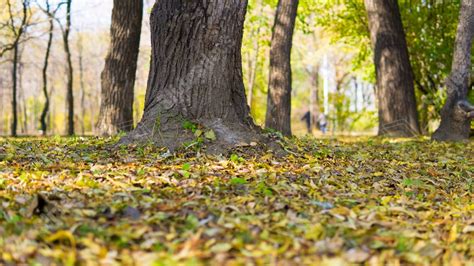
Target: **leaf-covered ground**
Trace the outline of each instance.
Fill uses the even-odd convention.
[[[220,265],[256,264],[261,265],[344,265],[362,264],[373,265],[474,265],[474,143],[444,144],[421,140],[354,139],[336,140],[290,140],[285,145],[290,152],[287,157],[279,158],[253,147],[242,148],[226,156],[210,156],[188,152],[173,154],[150,147],[123,147],[112,149],[114,141],[95,138],[81,138],[69,139],[56,138],[52,139],[0,139],[0,264],[63,265]]]

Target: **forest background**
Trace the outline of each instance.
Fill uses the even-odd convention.
[[[377,107],[375,95],[375,71],[372,60],[372,53],[363,1],[308,0],[300,2],[292,52],[293,84],[292,117],[293,132],[297,135],[304,135],[307,131],[301,118],[312,107],[319,113],[325,113],[329,121],[330,134],[345,135],[375,134],[377,130]],[[66,12],[64,7],[59,8],[54,18],[48,17],[44,11],[46,1],[30,1],[27,24],[20,40],[18,62],[18,134],[23,135],[40,135],[40,117],[45,104],[42,88],[42,71],[51,18],[55,23],[48,76],[49,112],[47,118],[49,135],[65,135],[67,130],[67,111],[66,107],[67,67],[61,29],[65,26]],[[439,113],[445,98],[443,84],[450,70],[460,1],[421,1],[399,1],[415,78],[416,95],[422,130],[425,135],[434,131],[439,123]],[[94,135],[100,104],[100,77],[109,42],[112,1],[86,1],[73,1],[71,11],[72,25],[70,39],[73,78],[75,133],[81,135]],[[250,0],[246,21],[242,51],[244,80],[252,115],[257,124],[263,125],[265,117],[268,82],[269,56],[273,20],[277,1],[271,0]],[[1,32],[0,48],[2,52],[0,63],[0,135],[8,135],[13,117],[10,105],[12,98],[12,70],[13,52],[5,48],[14,37],[7,24],[20,25],[22,8],[19,1],[12,1],[12,12],[17,14],[11,24],[7,8],[2,9],[0,14]],[[149,14],[153,1],[145,1],[145,8],[134,98],[134,121],[128,122],[136,124],[142,116],[151,53],[150,40]],[[50,1],[51,6],[55,7],[61,1]],[[1,6],[6,6],[6,0],[1,0]]]

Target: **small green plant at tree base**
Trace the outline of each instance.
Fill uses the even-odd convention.
[[[232,161],[234,163],[241,163],[245,162],[245,159],[241,157],[236,154],[232,154],[230,157],[230,161]]]
[[[182,124],[182,125],[185,130],[189,130],[193,132],[194,133],[195,133],[198,127],[197,125],[188,120],[184,120]]]
[[[192,132],[195,138],[193,140],[185,142],[182,145],[184,149],[194,149],[195,151],[199,151],[203,146],[203,144],[211,142],[216,140],[217,138],[215,132],[211,129],[207,129],[203,126],[192,122],[188,120],[184,120],[182,123],[183,129],[187,130]]]

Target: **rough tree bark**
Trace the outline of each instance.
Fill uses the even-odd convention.
[[[265,124],[266,128],[270,128],[281,132],[285,135],[291,135],[291,93],[292,89],[291,56],[292,41],[298,6],[299,0],[279,0],[273,30],[270,55],[270,68],[269,83],[267,103],[266,119]]]
[[[384,135],[396,137],[408,137],[420,134],[417,109],[414,88],[414,81],[412,69],[410,64],[408,50],[397,0],[365,0],[365,5],[368,16],[371,40],[374,51],[374,60],[376,68],[377,82],[377,94],[379,110],[379,135]]]
[[[241,51],[243,28],[247,6],[247,0],[201,0],[197,1],[179,0],[157,0],[151,13],[152,49],[152,58],[143,118],[135,130],[121,141],[125,143],[151,141],[158,145],[174,149],[180,146],[185,142],[196,138],[194,134],[183,127],[183,123],[190,122],[200,125],[206,130],[213,130],[217,139],[208,145],[208,151],[225,149],[243,143],[260,140],[259,130],[250,117],[243,84]]]
[[[139,49],[141,30],[143,11],[143,0],[114,0],[114,5],[112,14],[111,37],[111,42],[104,69],[102,73],[101,80],[102,89],[101,96],[101,107],[97,129],[100,134],[105,135],[113,135],[123,131],[127,132],[133,130],[133,110],[134,88],[135,79]]]
[[[444,141],[456,141],[465,140],[470,137],[470,128],[471,120],[474,119],[474,106],[470,105],[467,99],[470,82],[469,81],[472,71],[471,52],[474,33],[474,5],[472,0],[462,0],[461,3],[460,17],[457,32],[451,73],[446,82],[448,96],[445,104],[441,112],[441,123],[439,127],[432,136],[433,140]]]
[[[46,8],[43,12],[48,16],[49,24],[49,28],[48,39],[42,72],[43,84],[42,90],[45,98],[45,102],[43,108],[40,118],[41,130],[43,136],[47,135],[47,118],[49,110],[50,104],[50,100],[48,90],[48,78],[47,74],[49,65],[49,60],[51,49],[53,39],[54,29],[54,20],[55,12],[50,12],[50,5],[49,1],[46,1]]]

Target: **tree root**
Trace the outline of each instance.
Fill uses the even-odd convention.
[[[157,125],[157,123],[153,123],[142,121],[137,128],[119,141],[119,144],[130,144],[153,145],[166,148],[173,152],[180,149],[200,151],[211,154],[222,154],[232,149],[252,146],[263,145],[270,150],[279,156],[286,154],[282,148],[272,140],[263,134],[262,130],[257,126],[225,121],[223,119],[209,120],[205,120],[192,122],[181,119],[174,118],[167,121],[165,126]]]

